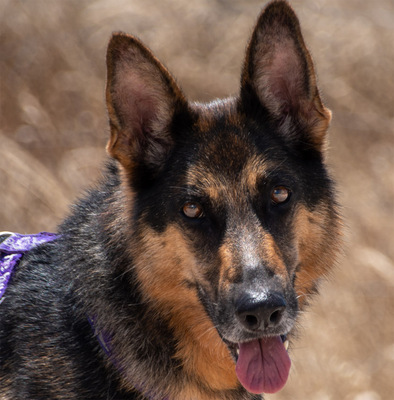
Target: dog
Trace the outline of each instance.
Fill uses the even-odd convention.
[[[209,400],[262,399],[265,393],[275,393],[285,385],[291,365],[287,345],[294,335],[298,316],[318,288],[318,281],[332,269],[341,247],[341,220],[333,181],[327,169],[325,158],[331,113],[322,103],[317,86],[313,63],[302,36],[298,19],[287,1],[272,1],[262,10],[247,47],[238,95],[206,104],[188,102],[171,74],[137,38],[123,33],[114,33],[108,46],[106,96],[109,118],[108,162],[101,182],[76,204],[55,235],[24,236],[7,234],[2,237],[4,255],[11,242],[18,257],[0,306],[0,396],[2,400],[82,399]],[[20,254],[20,241],[32,243]]]

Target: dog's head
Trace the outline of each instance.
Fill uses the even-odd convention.
[[[324,165],[324,153],[330,113],[321,103],[312,61],[304,43],[297,18],[286,2],[277,1],[270,4],[261,14],[248,45],[241,78],[239,96],[206,104],[189,103],[167,70],[138,39],[121,33],[112,36],[107,55],[108,71],[107,97],[111,129],[108,151],[121,165],[124,189],[129,193],[131,223],[133,227],[132,251],[137,277],[150,304],[168,320],[178,339],[178,357],[184,367],[214,390],[233,388],[240,382],[250,393],[275,392],[285,384],[290,362],[282,341],[292,330],[299,310],[315,290],[318,279],[332,266],[337,250],[339,224],[331,181]],[[235,368],[229,353],[237,362]]]

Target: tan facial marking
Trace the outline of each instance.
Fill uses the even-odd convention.
[[[314,289],[319,279],[326,274],[332,266],[337,254],[340,243],[337,239],[341,233],[341,229],[340,222],[330,216],[330,211],[326,206],[322,205],[316,207],[314,212],[308,210],[302,206],[299,207],[294,222],[297,242],[300,262],[300,266],[295,283],[296,291],[299,297],[299,302],[302,307],[307,301],[307,297]],[[331,232],[329,236],[326,232]]]
[[[276,275],[282,279],[283,283],[289,279],[287,269],[281,256],[281,253],[272,235],[266,232],[264,236],[264,246],[263,244],[264,252],[264,258],[268,266]]]
[[[176,226],[172,225],[168,227],[164,233],[158,234],[146,227],[136,260],[136,273],[149,303],[168,320],[177,340],[177,352],[175,356],[181,363],[190,376],[202,382],[213,390],[222,390],[234,388],[239,384],[235,374],[235,366],[226,346],[220,338],[210,319],[203,308],[194,289],[184,284],[185,280],[193,282],[197,279],[203,279],[187,241]]]

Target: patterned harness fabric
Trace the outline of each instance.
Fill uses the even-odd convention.
[[[0,235],[0,304],[4,299],[4,295],[10,280],[13,271],[20,261],[23,255],[27,252],[41,244],[55,240],[58,236],[54,233],[42,232],[37,234],[25,235],[8,232],[1,232]]]

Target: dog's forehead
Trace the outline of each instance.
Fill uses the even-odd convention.
[[[195,133],[190,140],[196,140],[198,144],[194,143],[188,143],[193,148],[191,160],[185,170],[185,184],[198,194],[206,195],[214,199],[232,198],[237,202],[247,194],[251,196],[257,193],[258,185],[283,163],[287,153],[277,145],[274,160],[270,150],[275,145],[275,141],[268,139],[272,135],[265,131],[266,127],[261,125],[257,127],[238,110],[236,99],[229,98],[224,100],[217,100],[208,104],[194,104],[195,110],[198,117],[194,125]]]
[[[245,193],[254,194],[257,189],[257,184],[269,174],[270,164],[263,154],[259,154],[251,145],[240,138],[235,139],[232,135],[227,135],[223,132],[214,140],[201,147],[199,154],[195,161],[188,166],[186,173],[186,185],[195,189],[202,194],[207,195],[213,199],[217,199],[224,196],[237,198],[240,193]]]
[[[193,156],[193,161],[188,166],[186,173],[186,184],[199,190],[212,197],[216,197],[222,194],[228,195],[230,190],[244,190],[253,191],[258,180],[264,177],[269,167],[266,157],[256,146],[245,124],[243,116],[238,113],[236,106],[232,99],[216,101],[203,106],[197,105],[199,117],[195,126],[198,132],[199,144],[196,148],[197,153]]]

